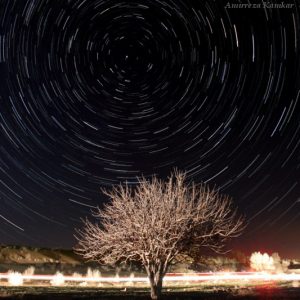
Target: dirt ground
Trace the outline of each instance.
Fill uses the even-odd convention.
[[[83,300],[87,299],[92,300],[150,300],[149,291],[145,289],[108,289],[86,288],[63,288],[53,287],[49,288],[41,287],[2,287],[0,290],[0,299],[19,299],[26,300],[33,299],[58,300],[77,299]],[[200,300],[204,299],[211,300],[215,299],[218,300],[224,299],[241,300],[253,299],[254,300],[275,299],[279,300],[290,299],[300,299],[300,288],[273,286],[261,286],[257,288],[242,288],[226,289],[222,288],[208,291],[175,291],[165,290],[161,299],[164,300]]]

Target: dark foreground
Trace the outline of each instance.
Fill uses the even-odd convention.
[[[73,288],[57,288],[53,287],[49,288],[41,287],[0,287],[0,299],[31,299],[60,300],[67,299],[94,300],[98,299],[105,300],[149,300],[150,298],[148,292],[144,289],[133,289],[133,288],[125,290],[117,289]],[[300,288],[269,286],[265,287],[261,286],[257,288],[238,288],[217,290],[187,291],[165,291],[162,300],[198,300],[205,299],[209,300],[232,299],[238,300],[255,299],[300,299]]]

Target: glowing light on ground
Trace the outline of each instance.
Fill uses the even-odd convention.
[[[149,283],[148,278],[146,277],[134,277],[133,275],[126,277],[103,277],[95,276],[97,277],[79,276],[65,276],[61,273],[57,273],[54,275],[48,275],[22,274],[14,272],[8,273],[0,273],[0,280],[6,280],[11,285],[21,285],[26,282],[39,281],[49,281],[50,285],[59,286],[66,285],[67,283],[76,282],[81,286],[90,283],[112,283],[110,284],[126,283],[130,284],[135,283]],[[193,274],[175,273],[170,273],[165,276],[164,282],[200,282],[205,281],[210,282],[227,281],[225,282],[248,281],[300,281],[300,274],[288,274],[282,273],[276,274],[256,272],[236,272],[234,273],[197,273]]]
[[[22,274],[17,272],[8,272],[7,274],[7,278],[9,285],[14,286],[21,286],[23,285],[23,281],[24,279]]]
[[[65,281],[65,277],[62,273],[58,272],[53,276],[53,278],[50,282],[52,286],[60,286],[64,285]]]

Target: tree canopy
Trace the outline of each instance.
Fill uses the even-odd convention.
[[[231,199],[227,196],[220,195],[217,190],[211,189],[206,184],[187,183],[187,179],[184,173],[176,171],[165,181],[160,180],[155,176],[150,180],[140,177],[138,183],[134,188],[128,184],[115,186],[109,191],[103,191],[111,200],[103,209],[97,208],[92,215],[97,218],[98,223],[94,223],[86,219],[84,223],[84,228],[78,231],[77,238],[79,243],[76,250],[87,259],[94,260],[104,264],[113,264],[132,261],[140,262],[146,269],[152,289],[151,297],[155,300],[160,293],[163,277],[166,273],[170,264],[178,254],[189,254],[194,251],[198,251],[203,247],[208,247],[215,251],[221,251],[229,238],[239,235],[244,226],[244,220],[233,207]]]

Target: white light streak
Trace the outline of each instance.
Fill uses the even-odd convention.
[[[170,273],[164,277],[164,282],[200,282],[205,281],[209,282],[224,281],[274,281],[296,281],[300,280],[300,274],[273,273],[257,272],[234,272],[230,273],[224,272],[220,272],[216,273],[197,273],[193,274],[177,273]],[[12,284],[19,285],[26,281],[48,281],[52,284],[59,279],[60,286],[68,282],[111,283],[132,283],[136,282],[143,283],[149,283],[148,277],[136,277],[132,276],[124,277],[106,277],[64,276],[62,274],[48,275],[35,275],[29,274],[29,275],[17,273],[0,273],[0,279],[8,280],[11,286]],[[16,280],[12,280],[12,278],[16,278]]]

